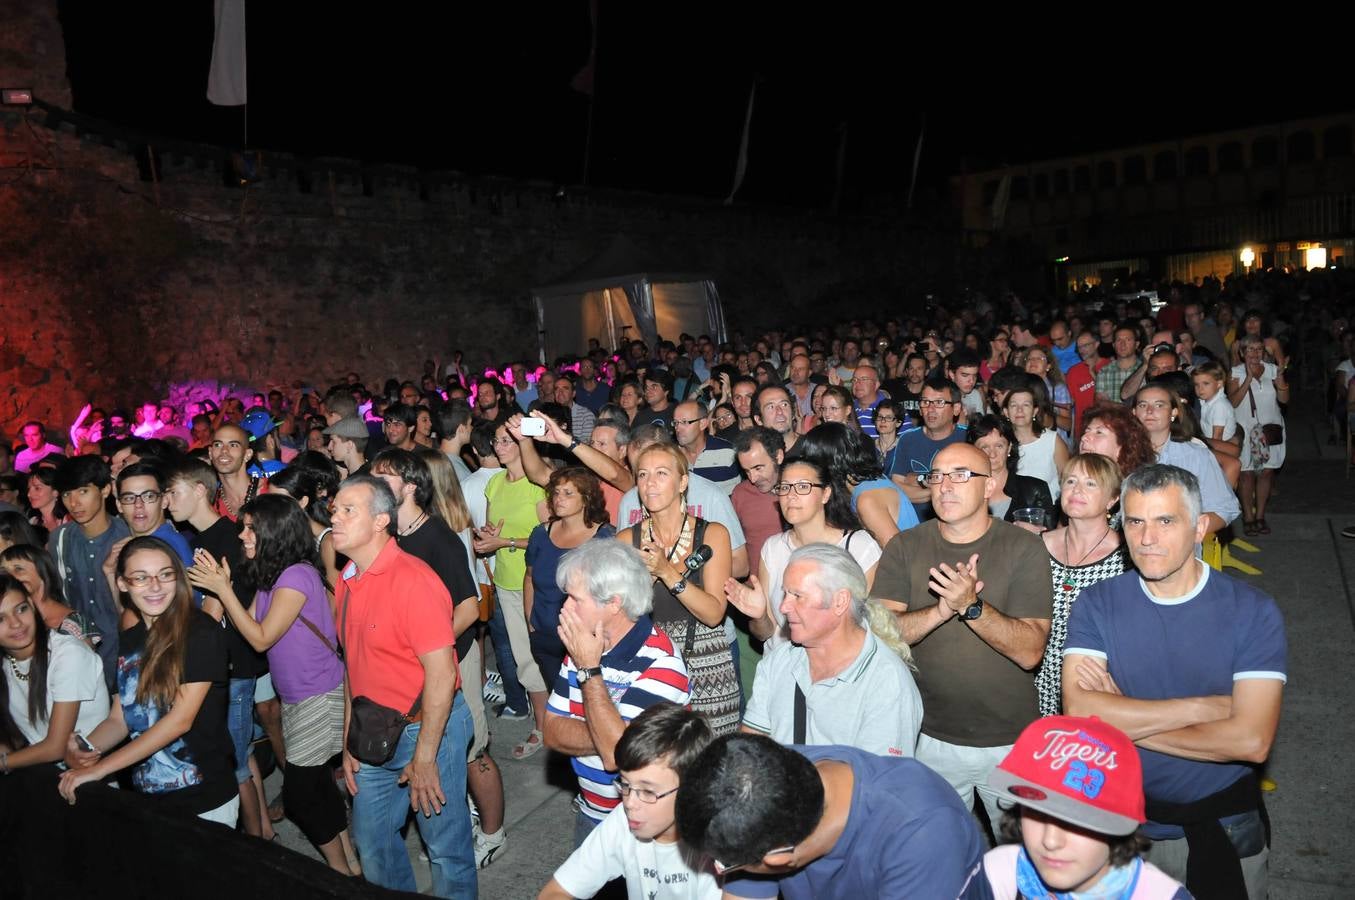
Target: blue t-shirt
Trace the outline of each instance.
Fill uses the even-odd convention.
[[[549,524],[542,524],[535,527],[529,537],[525,555],[525,564],[532,569],[533,601],[530,623],[534,631],[548,631],[554,635],[565,596],[556,583],[556,570],[560,559],[568,550],[557,547],[549,538]],[[610,539],[615,537],[615,529],[609,524],[602,524],[593,539]]]
[[[1283,619],[1273,599],[1251,586],[1197,563],[1203,572],[1195,588],[1184,597],[1163,600],[1151,596],[1137,573],[1129,572],[1083,589],[1070,615],[1064,653],[1102,658],[1123,696],[1146,700],[1233,694],[1234,681],[1249,679],[1287,680],[1287,652]],[[1195,761],[1140,748],[1145,795],[1152,799],[1180,803],[1198,800],[1224,789],[1252,770],[1250,764]],[[1181,830],[1149,825],[1148,835],[1156,839],[1179,836]]]
[[[885,474],[911,477],[928,472],[933,458],[938,451],[949,445],[966,442],[967,426],[958,423],[950,435],[939,440],[928,437],[924,428],[912,429],[900,435],[896,446],[892,469]],[[917,517],[921,521],[932,518],[931,502],[913,504]]]
[[[982,858],[987,847],[970,812],[961,803],[955,790],[931,769],[911,758],[886,758],[846,746],[794,747],[810,761],[831,760],[846,763],[853,771],[851,809],[841,835],[829,852],[794,874],[783,878],[733,874],[725,886],[726,895],[747,898],[775,898],[779,892],[787,900],[864,900],[894,898],[954,898],[973,900],[992,897],[982,870]]]
[[[1076,347],[1075,343],[1071,343],[1065,348],[1060,348],[1052,344],[1048,349],[1055,359],[1061,371],[1064,375],[1074,366],[1082,361]]]
[[[870,490],[881,488],[891,488],[899,494],[899,509],[896,519],[896,525],[900,531],[905,531],[919,524],[918,516],[911,501],[901,487],[890,478],[886,477],[860,483],[852,489],[851,503],[853,512],[857,511],[859,497],[863,493]]]
[[[170,521],[166,519],[150,536],[163,540],[172,547],[186,567],[191,567],[193,563],[193,552],[187,539],[174,528]],[[195,597],[200,599],[200,593],[195,591]]]

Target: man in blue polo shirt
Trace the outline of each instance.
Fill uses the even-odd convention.
[[[932,518],[931,491],[925,484],[920,484],[917,476],[930,471],[932,459],[938,451],[951,444],[966,442],[967,426],[957,424],[963,410],[961,393],[957,385],[948,378],[933,376],[924,383],[919,401],[923,426],[900,434],[890,477],[902,488],[912,502],[920,522]]]
[[[879,436],[874,423],[874,413],[877,406],[887,395],[880,390],[880,380],[878,371],[872,363],[863,360],[855,368],[851,384],[851,390],[853,398],[853,412],[863,433],[873,440]]]
[[[938,775],[914,759],[882,757],[847,746],[785,747],[762,735],[736,734],[716,739],[691,765],[678,790],[676,808],[678,831],[692,850],[712,857],[717,874],[723,875],[725,897],[797,900],[867,900],[891,898],[982,898],[990,896],[980,865],[986,846],[974,819],[953,789]]]
[[[1070,617],[1064,649],[1063,700],[1068,715],[1095,716],[1126,732],[1138,747],[1142,763],[1147,817],[1144,833],[1154,841],[1153,862],[1197,896],[1266,897],[1268,835],[1254,768],[1267,758],[1277,730],[1288,667],[1283,621],[1275,601],[1254,587],[1212,570],[1194,555],[1209,526],[1195,475],[1179,467],[1157,464],[1138,468],[1122,485],[1125,542],[1136,570],[1083,589]]]

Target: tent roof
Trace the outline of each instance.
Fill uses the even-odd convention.
[[[709,280],[708,274],[677,271],[653,265],[636,245],[623,235],[618,235],[607,249],[549,284],[532,288],[535,295],[555,295],[579,293],[643,281],[654,283],[704,281]]]

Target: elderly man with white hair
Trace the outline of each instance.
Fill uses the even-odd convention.
[[[913,757],[922,719],[922,701],[911,671],[911,655],[889,612],[870,603],[865,573],[846,551],[825,543],[813,543],[797,549],[791,556],[783,577],[784,597],[780,609],[789,627],[791,640],[777,645],[760,660],[743,724],[744,732],[766,734],[782,744],[847,745],[882,756]]]
[[[613,779],[618,775],[613,752],[627,723],[649,707],[665,700],[684,707],[689,701],[689,680],[684,662],[667,635],[655,628],[649,615],[652,605],[652,579],[636,549],[616,541],[589,541],[563,555],[556,569],[557,586],[568,595],[560,611],[559,634],[567,653],[548,701],[544,735],[546,746],[569,756],[580,786],[574,835],[576,848],[621,800]]]

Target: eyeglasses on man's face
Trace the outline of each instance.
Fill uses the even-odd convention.
[[[780,482],[772,486],[772,492],[779,496],[784,496],[789,495],[792,491],[799,495],[807,495],[815,488],[823,488],[828,486],[822,483],[802,481],[792,483],[786,482]]]
[[[162,492],[155,490],[147,490],[137,493],[128,492],[118,495],[118,501],[121,505],[128,506],[133,506],[139,501],[145,505],[150,505],[160,500],[162,496]]]
[[[954,402],[948,399],[922,399],[918,401],[920,407],[942,407],[950,405]]]
[[[945,480],[949,480],[953,483],[960,484],[966,483],[972,478],[977,477],[981,478],[990,476],[988,474],[975,472],[964,468],[960,468],[947,472],[932,470],[920,477],[928,484],[935,485],[941,484]]]
[[[662,792],[656,792],[651,789],[634,787],[622,777],[618,775],[613,781],[618,791],[623,798],[633,795],[641,802],[647,804],[655,804],[659,800],[675,793],[679,789],[679,785]]]
[[[718,860],[712,860],[717,875],[721,876],[756,865],[761,864],[762,858],[741,864],[727,865]],[[769,850],[762,856],[792,854],[796,848],[794,844]]]

